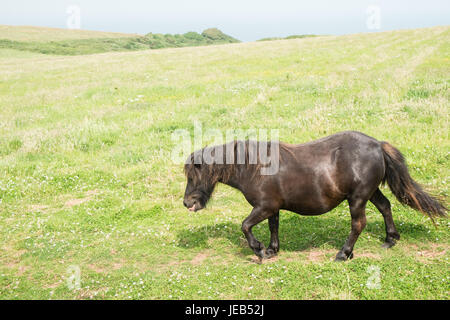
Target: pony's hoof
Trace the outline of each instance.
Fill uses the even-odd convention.
[[[344,253],[343,252],[339,252],[336,256],[336,257],[334,261],[337,262],[342,262],[353,258],[353,252],[351,252],[348,256]]]
[[[388,234],[387,236],[384,243],[381,245],[382,247],[387,249],[393,247],[396,243],[396,241],[400,239],[400,235],[398,233]]]
[[[381,246],[383,248],[388,249],[394,246],[397,243],[394,241],[388,241],[384,242]]]
[[[266,258],[266,256],[265,249],[263,248],[256,252],[256,256],[257,256],[260,262],[265,258]]]
[[[343,262],[347,260],[347,257],[345,255],[341,255],[339,254],[335,257],[334,261],[337,262]]]
[[[268,259],[273,257],[277,255],[276,251],[271,248],[269,248],[265,250],[265,258]]]

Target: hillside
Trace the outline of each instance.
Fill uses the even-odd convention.
[[[299,39],[312,37],[316,37],[319,35],[312,35],[307,34],[303,35],[293,35],[285,37],[271,37],[263,38],[256,41],[266,41],[283,40]]]
[[[191,213],[182,205],[186,182],[182,164],[173,160],[173,153],[179,146],[175,130],[186,130],[188,137],[195,137],[199,123],[204,134],[201,146],[217,143],[207,132],[217,129],[225,143],[227,131],[254,129],[259,140],[271,139],[260,134],[260,130],[278,130],[280,141],[294,144],[306,142],[345,130],[357,130],[397,147],[405,156],[412,177],[447,204],[450,192],[449,123],[450,26],[423,29],[171,49],[118,52],[72,56],[55,56],[0,48],[0,299],[375,299],[448,299],[449,287],[450,230],[447,219],[436,219],[437,227],[424,215],[400,204],[386,186],[381,188],[392,205],[393,218],[402,239],[389,251],[381,247],[385,237],[384,218],[372,204],[367,205],[367,225],[356,243],[353,260],[334,264],[333,259],[349,235],[351,223],[347,202],[321,216],[302,216],[286,211],[280,211],[280,251],[277,257],[259,264],[242,233],[241,225],[252,209],[240,192],[219,184],[205,210]],[[254,235],[267,246],[270,238],[267,221],[253,228]],[[79,288],[70,281],[75,269],[79,271]],[[196,145],[192,139],[187,141],[185,150],[190,153]],[[368,286],[377,279],[379,287]]]
[[[7,49],[55,55],[78,55],[109,52],[114,51],[132,51],[176,47],[199,46],[217,44],[234,43],[239,41],[227,35],[215,28],[211,28],[204,31],[200,34],[195,32],[190,32],[183,34],[156,34],[150,33],[144,36],[126,34],[91,31],[58,29],[52,28],[22,27],[0,26],[0,49]]]
[[[0,25],[0,39],[3,39],[15,41],[22,41],[45,42],[77,39],[78,40],[82,39],[113,38],[120,38],[137,37],[137,34],[133,34],[109,32],[82,30],[75,30],[60,28],[39,27],[33,26],[18,26]]]

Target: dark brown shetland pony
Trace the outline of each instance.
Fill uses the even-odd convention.
[[[386,237],[383,247],[391,248],[400,237],[395,227],[392,216],[390,202],[379,189],[380,184],[387,182],[393,193],[400,202],[426,214],[432,219],[436,216],[446,216],[446,208],[434,198],[427,194],[410,176],[402,154],[389,143],[379,141],[359,132],[342,132],[308,143],[295,145],[273,142],[267,143],[269,153],[278,152],[279,165],[276,174],[263,175],[259,172],[264,166],[260,161],[251,163],[250,158],[251,141],[234,141],[223,146],[227,151],[223,154],[216,153],[214,161],[205,163],[204,158],[205,153],[214,154],[217,147],[208,147],[191,154],[185,165],[187,184],[183,204],[193,212],[204,208],[218,182],[224,183],[240,190],[253,208],[249,216],[243,221],[242,230],[246,237],[249,245],[260,259],[275,256],[279,249],[278,229],[280,209],[287,210],[303,215],[318,215],[328,212],[345,200],[349,203],[351,218],[351,233],[336,257],[336,261],[346,260],[353,257],[353,246],[366,224],[365,208],[368,201],[372,202],[385,218]],[[252,234],[252,227],[268,218],[271,235],[270,245],[267,249]],[[244,162],[236,162],[238,151],[244,146]],[[231,151],[235,163],[224,162],[225,154]]]

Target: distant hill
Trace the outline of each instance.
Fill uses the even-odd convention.
[[[231,43],[240,42],[240,41],[230,36],[223,33],[223,32],[216,28],[211,28],[207,29],[202,32],[202,36],[206,38],[207,40],[217,42]]]
[[[264,38],[256,41],[265,41],[282,40],[296,39],[303,38],[316,37],[319,35],[290,35],[292,36],[282,37],[272,37]]]
[[[208,45],[241,42],[230,36],[215,28],[206,29],[200,34],[196,32],[190,32],[183,34],[155,34],[151,33],[144,35],[114,33],[94,31],[60,29],[54,28],[25,27],[0,26],[0,48],[42,53],[42,54],[63,55],[78,55],[118,51],[128,51],[180,47]]]

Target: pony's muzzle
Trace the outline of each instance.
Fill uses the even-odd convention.
[[[190,203],[185,200],[184,199],[183,204],[186,208],[188,208],[189,211],[196,211],[197,207],[196,208],[197,201],[195,201],[195,200]]]

